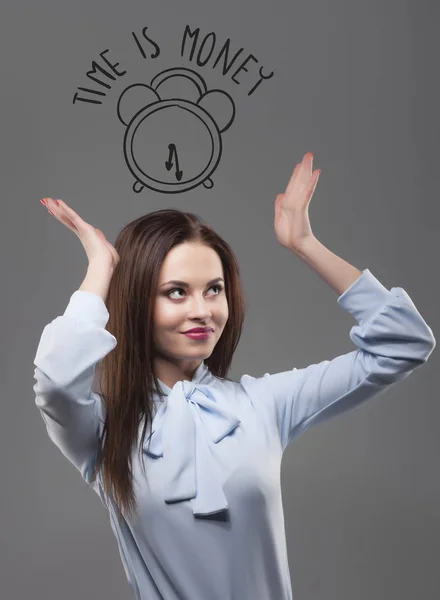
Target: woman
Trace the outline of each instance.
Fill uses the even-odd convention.
[[[51,214],[78,235],[90,260],[85,280],[71,298],[65,312],[45,327],[35,358],[36,400],[50,437],[98,495],[107,509],[128,580],[137,599],[193,600],[292,599],[280,483],[281,457],[287,445],[312,425],[349,410],[387,390],[426,362],[437,343],[432,332],[403,288],[386,289],[367,269],[361,272],[325,248],[312,233],[307,211],[320,173],[313,170],[311,152],[295,168],[285,193],[276,197],[274,227],[278,241],[310,265],[338,294],[337,302],[357,320],[349,335],[357,350],[317,364],[257,378],[244,374],[238,383],[226,378],[241,334],[246,309],[236,258],[226,242],[194,214],[165,209],[145,215],[123,227],[113,247],[101,231],[86,223],[63,201],[44,200]],[[93,378],[99,362],[101,393],[92,392]],[[186,335],[191,328],[207,328],[205,335]]]

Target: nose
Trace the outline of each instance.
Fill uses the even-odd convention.
[[[207,301],[201,296],[195,296],[190,303],[189,318],[195,318],[203,320],[207,320],[211,317],[212,313]]]

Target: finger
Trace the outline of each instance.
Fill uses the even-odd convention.
[[[59,207],[60,207],[64,210],[67,215],[74,223],[76,222],[85,223],[81,217],[61,199],[58,199]]]
[[[275,227],[277,223],[280,216],[280,204],[284,195],[285,194],[278,194],[276,197],[275,202],[274,221],[274,225]]]
[[[313,165],[313,152],[309,152],[304,155],[303,159],[302,164],[306,173],[307,173],[311,176],[312,175]]]
[[[49,205],[53,215],[63,224],[77,235],[79,236],[79,232],[81,228],[86,226],[86,223],[71,209],[66,204],[66,203],[59,199],[55,200],[48,198],[46,206],[49,207]]]
[[[315,171],[312,177],[312,185],[311,196],[313,196],[315,190],[317,185],[320,174],[320,170],[316,170],[318,171]]]
[[[56,204],[51,207],[53,211],[54,216],[63,224],[76,233],[77,233],[77,228],[75,224],[72,220],[67,214],[64,208],[61,208],[58,204],[58,207]]]
[[[311,189],[315,184],[315,176],[316,170],[313,174],[313,152],[309,152],[304,155],[303,160],[301,164],[301,170],[299,176],[302,182],[307,188]]]
[[[300,168],[301,168],[301,163],[297,163],[292,174],[285,191],[285,194],[288,194],[292,189],[298,173]]]
[[[88,227],[92,227],[85,221],[71,208],[62,200],[58,199],[59,206],[59,210],[58,214],[60,218],[60,220],[75,231],[77,234],[84,229]]]
[[[63,216],[65,211],[64,210],[60,208],[60,205],[59,200],[55,200],[49,197],[46,197],[42,202],[47,209],[59,220],[65,224],[67,225],[65,222],[65,215],[63,220],[62,216]]]

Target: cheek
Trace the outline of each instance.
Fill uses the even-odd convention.
[[[179,323],[181,318],[180,312],[177,307],[170,304],[170,303],[158,301],[156,304],[154,318],[156,328],[157,327],[172,327]]]
[[[222,308],[222,312],[225,321],[228,319],[229,315],[228,304],[226,299]]]

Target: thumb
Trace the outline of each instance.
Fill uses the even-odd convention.
[[[106,238],[105,234],[99,229],[97,228],[95,228],[95,230],[100,238],[104,240],[105,241],[107,241]]]

